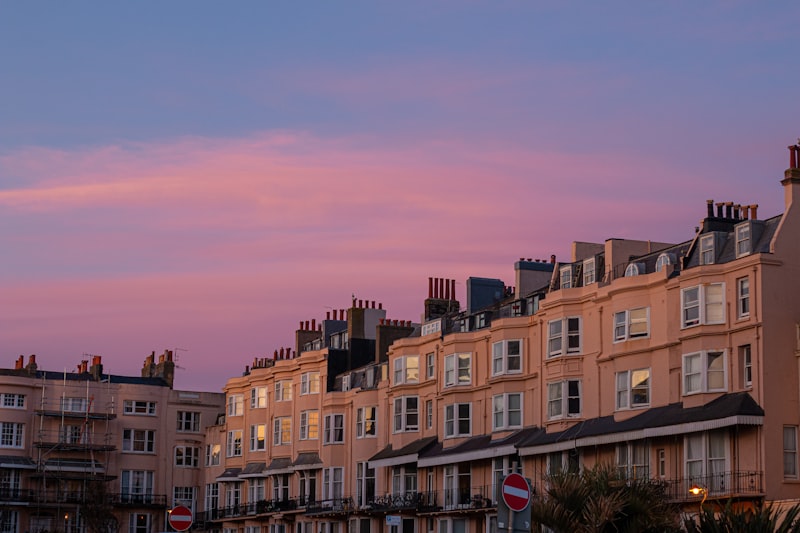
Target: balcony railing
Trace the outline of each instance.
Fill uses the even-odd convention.
[[[167,495],[145,494],[123,493],[112,494],[110,503],[123,506],[139,506],[166,507],[167,503]]]
[[[353,499],[350,497],[342,497],[340,498],[336,498],[317,500],[313,502],[309,502],[306,507],[306,514],[334,514],[347,513],[355,510]]]
[[[665,481],[667,496],[671,501],[682,502],[697,500],[703,497],[691,494],[689,490],[694,486],[700,487],[706,491],[707,498],[714,499],[725,499],[735,497],[764,497],[763,473],[759,471],[734,471],[732,472],[723,472],[702,476],[695,476],[689,478]]]
[[[281,499],[261,500],[254,502],[207,510],[201,513],[201,520],[206,522],[231,518],[247,517],[270,513],[279,513],[296,510],[305,505],[305,499],[297,498],[290,498],[286,499]]]

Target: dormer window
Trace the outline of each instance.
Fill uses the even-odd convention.
[[[561,268],[560,269],[560,288],[563,289],[572,288],[572,266],[566,266]]]
[[[749,221],[735,227],[736,243],[736,257],[738,258],[750,254],[752,250],[751,245],[751,234]]]
[[[645,267],[643,263],[630,263],[627,267],[624,274],[625,277],[629,277],[641,275],[646,273]]]
[[[656,261],[655,268],[656,272],[660,272],[662,270],[667,266],[675,263],[674,256],[668,253],[663,253],[658,256]]]
[[[714,234],[709,234],[701,237],[700,242],[700,265],[707,265],[714,264],[715,260]]]
[[[583,265],[583,285],[586,286],[596,282],[596,277],[595,258],[584,260]]]

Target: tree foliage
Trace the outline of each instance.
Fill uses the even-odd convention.
[[[780,510],[768,505],[748,509],[742,508],[734,509],[729,501],[724,509],[715,511],[711,506],[705,506],[697,518],[693,517],[687,517],[684,522],[687,533],[800,533],[800,506],[796,505],[784,510]]]
[[[622,477],[616,468],[610,465],[600,465],[578,473],[566,472],[546,476],[547,490],[542,497],[534,499],[531,504],[531,517],[534,523],[545,526],[558,533],[638,533],[679,531],[680,521],[678,508],[667,501],[664,485],[652,480],[629,480]]]
[[[94,480],[87,483],[85,491],[85,502],[81,507],[81,515],[87,529],[91,533],[117,533],[119,529],[118,521],[113,512],[113,506],[107,494],[106,485],[105,481]]]

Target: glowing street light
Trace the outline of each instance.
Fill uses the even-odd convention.
[[[696,496],[701,494],[703,495],[702,499],[700,503],[700,512],[703,513],[703,505],[706,500],[708,493],[706,488],[695,484],[691,486],[688,492]]]

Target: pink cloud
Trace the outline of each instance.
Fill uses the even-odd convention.
[[[376,147],[360,138],[328,139],[302,133],[280,132],[233,140],[191,138],[67,151],[32,148],[0,156],[0,171],[27,178],[21,187],[0,189],[0,203],[15,232],[6,234],[8,258],[28,256],[37,269],[13,270],[8,266],[0,279],[0,342],[9,361],[20,353],[39,352],[47,369],[75,363],[81,353],[102,353],[115,361],[108,371],[135,373],[150,350],[185,348],[187,386],[222,387],[221,376],[235,376],[252,358],[292,344],[297,321],[324,317],[326,307],[345,308],[351,295],[383,302],[393,318],[419,320],[428,276],[455,278],[463,301],[463,281],[470,276],[499,277],[513,284],[513,263],[518,257],[567,258],[571,241],[626,237],[678,242],[690,238],[693,227],[704,214],[705,200],[717,189],[743,202],[765,197],[779,206],[782,196],[777,180],[769,191],[705,181],[703,172],[666,165],[663,155],[591,154],[552,152],[484,141],[478,144],[447,139]]]

